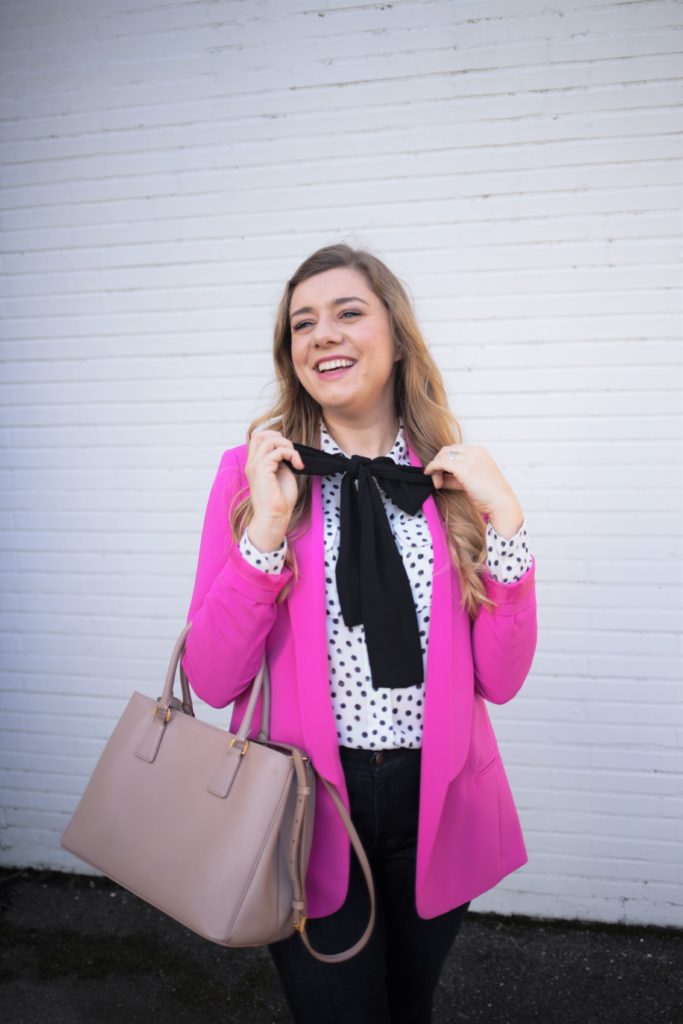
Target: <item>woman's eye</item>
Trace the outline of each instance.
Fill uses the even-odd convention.
[[[350,315],[353,319],[362,315],[360,311],[350,310],[346,310],[340,315],[343,317]],[[293,330],[295,331],[303,328],[309,325],[312,321],[301,321],[293,325]]]

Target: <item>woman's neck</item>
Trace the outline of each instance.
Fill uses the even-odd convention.
[[[355,454],[373,458],[386,455],[391,449],[395,441],[400,425],[399,417],[393,414],[389,420],[385,419],[365,423],[361,425],[340,421],[326,414],[323,418],[327,431],[342,451],[349,456]]]

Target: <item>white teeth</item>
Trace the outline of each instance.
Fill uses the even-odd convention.
[[[350,360],[333,360],[324,362],[318,365],[317,369],[319,373],[325,370],[340,368],[354,365],[354,361]]]

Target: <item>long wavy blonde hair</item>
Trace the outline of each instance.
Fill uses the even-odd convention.
[[[368,285],[389,311],[395,345],[403,357],[395,363],[395,412],[402,417],[405,430],[422,465],[426,465],[442,447],[462,441],[460,425],[450,410],[441,374],[430,353],[417,323],[410,299],[402,283],[381,260],[366,250],[354,249],[346,244],[335,244],[318,249],[302,263],[287,283],[278,308],[274,332],[273,354],[278,395],[275,405],[250,423],[246,437],[248,444],[254,431],[264,426],[278,431],[291,441],[320,448],[321,405],[302,387],[294,368],[291,353],[290,304],[293,291],[300,282],[327,270],[343,267],[353,268],[363,274]],[[482,604],[495,605],[487,596],[482,578],[486,556],[486,526],[482,515],[464,490],[447,491],[442,488],[434,492],[434,498],[445,526],[450,558],[459,575],[462,596],[461,607],[473,618]],[[310,521],[313,477],[297,473],[298,495],[287,533],[288,539],[297,539]],[[230,513],[230,526],[236,544],[254,515],[250,495],[238,500],[248,487],[237,492]],[[293,571],[293,580],[279,592],[278,602],[284,601],[299,575],[293,547],[289,544],[285,562]]]

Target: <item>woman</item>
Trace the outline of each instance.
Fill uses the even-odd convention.
[[[366,252],[335,244],[311,254],[287,283],[276,320],[274,354],[279,394],[274,409],[250,424],[246,443],[224,452],[206,509],[183,666],[194,691],[214,708],[235,702],[229,729],[238,729],[265,650],[271,683],[271,739],[296,744],[309,754],[318,773],[337,786],[371,862],[377,897],[377,922],[367,945],[348,961],[330,964],[314,959],[296,933],[268,947],[296,1022],[428,1023],[440,970],[472,900],[528,861],[519,821],[484,701],[503,704],[517,693],[530,670],[536,646],[535,561],[527,549],[524,516],[512,488],[485,448],[462,444],[440,375],[420,333],[404,287],[383,262]],[[361,936],[369,916],[369,896],[344,826],[324,785],[316,786],[315,826],[306,881],[307,931],[314,948],[326,953],[344,950]],[[260,697],[250,736],[259,732]]]

